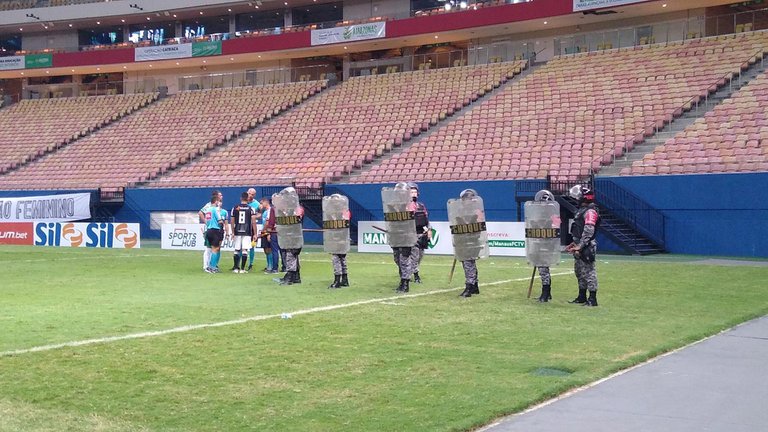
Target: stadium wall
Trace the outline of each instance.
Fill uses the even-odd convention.
[[[667,251],[674,253],[721,256],[768,257],[768,173],[741,173],[737,174],[716,174],[620,177],[610,178],[618,185],[633,193],[666,215],[666,233]]]

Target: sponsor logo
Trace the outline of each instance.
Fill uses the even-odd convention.
[[[174,231],[168,234],[168,237],[171,242],[171,246],[175,248],[196,248],[198,241],[198,232],[189,232],[184,228],[175,228]]]
[[[34,242],[33,223],[0,223],[0,244],[5,245],[33,245]]]
[[[64,224],[62,228],[62,237],[69,242],[70,247],[78,247],[82,244],[83,240],[83,235],[81,231],[76,230],[74,224],[68,223],[70,224]]]
[[[439,244],[440,238],[439,232],[434,228],[430,228],[431,239],[429,240],[428,247],[430,249],[434,249]]]
[[[388,245],[388,241],[386,233],[373,232],[363,233],[363,244],[368,245]]]
[[[139,247],[139,233],[133,230],[129,224],[96,223],[36,223],[34,231],[34,245],[39,246],[62,247],[114,248],[125,248],[129,249]]]
[[[123,242],[125,248],[130,249],[135,248],[138,242],[138,235],[135,231],[130,230],[127,224],[118,224],[115,228],[115,238],[118,240]]]
[[[489,247],[502,248],[525,248],[525,241],[521,240],[488,240]]]

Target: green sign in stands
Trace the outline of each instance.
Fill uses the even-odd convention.
[[[29,54],[25,56],[25,67],[29,69],[36,68],[47,68],[53,66],[53,60],[52,54],[47,53],[45,54]]]
[[[192,57],[213,56],[222,54],[222,45],[221,41],[209,41],[205,42],[196,42],[192,44]]]

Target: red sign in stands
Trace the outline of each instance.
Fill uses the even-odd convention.
[[[21,222],[17,223],[0,223],[0,245],[27,245],[31,246],[34,245],[34,224],[30,222]]]

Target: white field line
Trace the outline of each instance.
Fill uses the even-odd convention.
[[[204,329],[237,325],[252,322],[280,318],[282,314],[271,314],[267,315],[259,315],[233,320],[211,323],[187,325],[168,329],[89,339],[33,347],[0,352],[0,358],[54,350],[71,347],[111,343],[119,341],[157,337],[177,333],[181,333]],[[303,309],[288,313],[294,316],[330,311],[375,303],[388,302],[410,298],[415,298],[445,293],[462,289],[463,287],[440,289],[421,293],[403,294],[381,298],[371,299],[354,302]],[[480,286],[490,286],[521,281],[529,281],[530,277],[525,277],[480,284]],[[554,273],[550,276],[571,275],[572,271],[562,273]]]
[[[106,255],[88,256],[83,254],[83,255],[76,257],[42,259],[12,260],[7,261],[8,264],[19,263],[51,262],[68,261],[103,259],[121,259],[144,258],[151,257],[149,258],[162,257],[172,257],[175,255],[161,254],[141,254],[119,255],[112,256]]]
[[[589,389],[609,380],[616,378],[634,370],[642,367],[701,343],[715,337],[731,331],[741,326],[746,325],[763,317],[759,317],[737,325],[696,341],[690,343],[686,345],[659,355],[638,364],[616,372],[608,376],[576,388],[570,390],[560,395],[530,407],[518,413],[501,418],[476,430],[476,432],[482,432],[489,431],[498,426],[525,414],[535,411]]]

